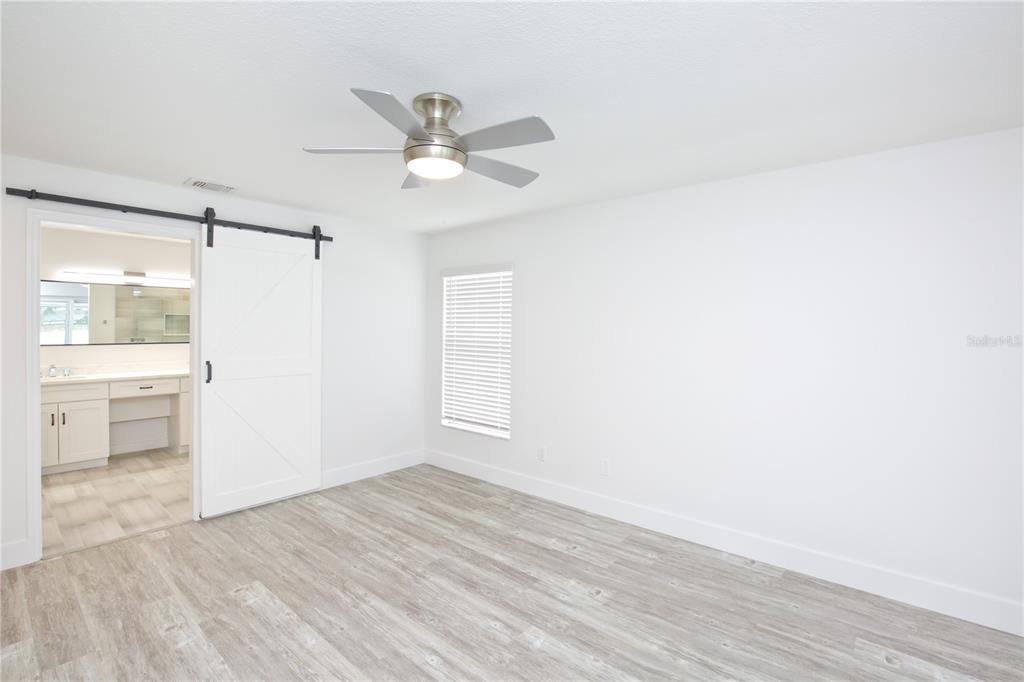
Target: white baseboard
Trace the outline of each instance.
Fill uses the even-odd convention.
[[[6,569],[31,563],[39,559],[31,550],[30,544],[26,538],[15,542],[4,543],[0,548],[0,569],[6,570]]]
[[[322,488],[328,488],[380,475],[419,464],[425,462],[424,453],[421,449],[375,459],[346,466],[329,469],[324,472]]]
[[[428,450],[424,461],[435,466],[668,535],[909,604],[1014,634],[1024,636],[1024,604],[996,596],[912,575],[875,565],[715,524],[486,464],[454,455]]]
[[[107,466],[109,462],[109,458],[105,457],[99,459],[89,460],[60,465],[47,466],[42,468],[42,475],[47,477],[47,475]]]

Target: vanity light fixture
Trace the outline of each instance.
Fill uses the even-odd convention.
[[[119,273],[113,272],[102,272],[71,270],[63,270],[57,280],[62,281],[102,284],[125,284],[173,288],[191,288],[191,279],[162,275],[151,276],[144,272],[123,271]]]

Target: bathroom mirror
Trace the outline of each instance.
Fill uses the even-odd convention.
[[[155,343],[188,343],[190,332],[190,290],[186,288],[157,287],[126,284],[97,284],[70,282],[42,281],[40,287],[40,344],[45,346],[60,345],[132,344]]]

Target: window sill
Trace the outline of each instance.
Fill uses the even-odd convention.
[[[504,440],[510,440],[510,432],[481,426],[476,426],[446,419],[442,419],[441,424],[444,427],[460,430],[487,436]]]

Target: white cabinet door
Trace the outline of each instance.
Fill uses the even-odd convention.
[[[59,463],[64,464],[109,457],[109,403],[107,399],[60,403],[58,407],[59,449]]]
[[[320,488],[321,476],[321,398],[320,375],[321,327],[321,269],[311,240],[238,230],[217,228],[213,246],[201,248],[200,323],[202,374],[198,380],[201,415],[199,450],[201,465],[201,513],[205,518]]]
[[[41,433],[42,467],[56,466],[59,462],[58,455],[58,434],[59,430],[58,421],[59,412],[57,403],[41,404]]]

